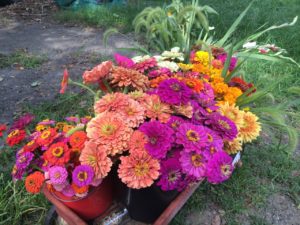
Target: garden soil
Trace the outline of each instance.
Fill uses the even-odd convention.
[[[73,27],[47,22],[45,18],[40,18],[32,20],[24,19],[5,18],[0,15],[0,54],[10,54],[20,49],[25,49],[28,53],[42,56],[46,61],[39,67],[35,69],[28,69],[14,66],[8,68],[0,69],[0,94],[1,98],[0,111],[0,122],[11,122],[14,116],[20,114],[23,105],[37,105],[45,101],[52,101],[57,97],[64,68],[68,68],[72,79],[80,79],[82,73],[97,63],[97,57],[99,54],[103,57],[111,57],[118,47],[126,47],[130,46],[130,42],[123,37],[115,36],[110,41],[109,47],[105,48],[102,43],[103,30],[83,27]],[[249,209],[249,212],[238,216],[239,223],[245,225],[252,224],[250,219],[253,215],[258,218],[262,218],[270,224],[279,225],[300,225],[300,211],[289,197],[278,193],[269,196],[265,207],[260,209]],[[226,212],[216,205],[210,204],[207,209],[201,212],[197,211],[192,212],[186,217],[186,225],[218,225],[225,224],[224,219]]]

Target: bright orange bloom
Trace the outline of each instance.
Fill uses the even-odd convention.
[[[6,139],[6,143],[10,146],[13,146],[20,143],[21,141],[25,139],[26,134],[25,130],[22,130],[16,129],[14,130],[10,133],[8,135]]]
[[[47,146],[52,143],[52,141],[56,138],[57,134],[56,129],[54,128],[50,128],[45,130],[38,136],[38,138],[36,140],[37,143],[42,146]]]
[[[62,142],[58,142],[51,145],[50,146],[43,155],[44,159],[48,161],[51,165],[62,165],[62,166],[67,163],[70,159],[70,155],[71,151],[67,145],[68,144],[66,144]]]
[[[85,141],[86,143],[87,138],[87,134],[83,131],[77,131],[73,133],[69,138],[69,142],[72,148],[78,149],[82,149],[84,146]]]
[[[182,81],[190,88],[197,93],[198,93],[202,90],[204,86],[202,81],[196,78],[187,78]]]
[[[161,76],[160,76],[154,79],[150,80],[150,87],[155,88],[157,88],[161,82],[165,80],[171,78],[167,75],[163,75]]]
[[[65,69],[63,74],[63,78],[61,82],[61,85],[60,94],[64,94],[68,84],[69,74],[67,69]]]
[[[80,187],[78,186],[74,183],[71,184],[71,185],[73,189],[76,194],[84,194],[88,192],[89,186],[84,186]]]
[[[67,124],[66,123],[63,127],[63,132],[66,133],[75,127],[75,126]]]
[[[25,187],[28,192],[31,193],[35,194],[40,192],[42,186],[45,179],[43,173],[37,171],[33,173],[26,177],[25,182]]]

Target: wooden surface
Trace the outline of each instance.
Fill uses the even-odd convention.
[[[153,224],[154,225],[168,225],[178,212],[183,206],[199,186],[202,182],[199,182],[188,187],[176,197],[160,216]],[[52,195],[48,190],[47,188],[43,188],[43,192],[47,198],[56,208],[56,210],[60,217],[61,217],[70,225],[86,225],[88,224],[79,217],[71,210],[58,200],[52,196]],[[148,225],[143,223],[134,221],[130,221],[126,224],[129,225]]]

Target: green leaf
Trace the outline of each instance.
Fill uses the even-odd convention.
[[[227,77],[227,72],[229,68],[231,60],[233,53],[233,45],[231,45],[231,46],[228,53],[227,52],[227,57],[223,68],[221,76],[224,78],[226,83],[229,82],[230,78],[230,76]]]

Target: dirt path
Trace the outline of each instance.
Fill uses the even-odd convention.
[[[129,41],[124,39],[124,37],[116,36],[111,39],[109,47],[105,48],[102,42],[103,31],[98,29],[75,27],[67,27],[62,25],[43,23],[36,23],[26,24],[22,22],[13,22],[1,28],[0,29],[0,54],[9,54],[19,49],[26,49],[30,54],[41,55],[46,58],[46,62],[41,65],[38,69],[29,69],[19,70],[11,68],[0,69],[0,76],[2,81],[0,83],[0,95],[2,99],[0,107],[0,122],[11,121],[14,113],[20,110],[22,104],[32,103],[36,104],[45,100],[53,99],[57,94],[59,90],[59,84],[64,66],[70,68],[70,74],[79,78],[84,70],[96,64],[100,54],[102,57],[110,57],[117,47],[129,47]]]

